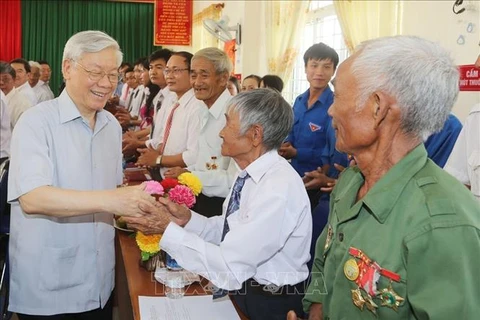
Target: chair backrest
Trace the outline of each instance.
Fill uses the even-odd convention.
[[[7,200],[8,178],[9,161],[7,158],[0,166],[0,234],[4,234],[9,232],[10,209],[10,205]]]

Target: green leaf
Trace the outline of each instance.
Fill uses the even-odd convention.
[[[151,255],[147,252],[141,251],[141,259],[142,261],[146,261],[150,259]]]

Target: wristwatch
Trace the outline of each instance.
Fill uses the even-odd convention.
[[[161,166],[162,155],[159,155],[156,159],[156,166]]]

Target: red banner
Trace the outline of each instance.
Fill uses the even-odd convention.
[[[459,85],[460,87],[460,91],[480,91],[480,69],[476,68],[475,65],[471,64],[472,65],[463,65],[459,66],[460,77],[460,81]]]
[[[169,45],[175,45],[190,46],[192,42],[192,30],[193,0],[155,0],[154,13],[155,11],[154,34],[154,46]]]

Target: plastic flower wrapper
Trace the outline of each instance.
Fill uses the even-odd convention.
[[[195,175],[189,172],[185,172],[178,176],[178,182],[181,184],[186,186],[190,188],[195,196],[199,195],[202,189],[202,184],[199,178]]]

